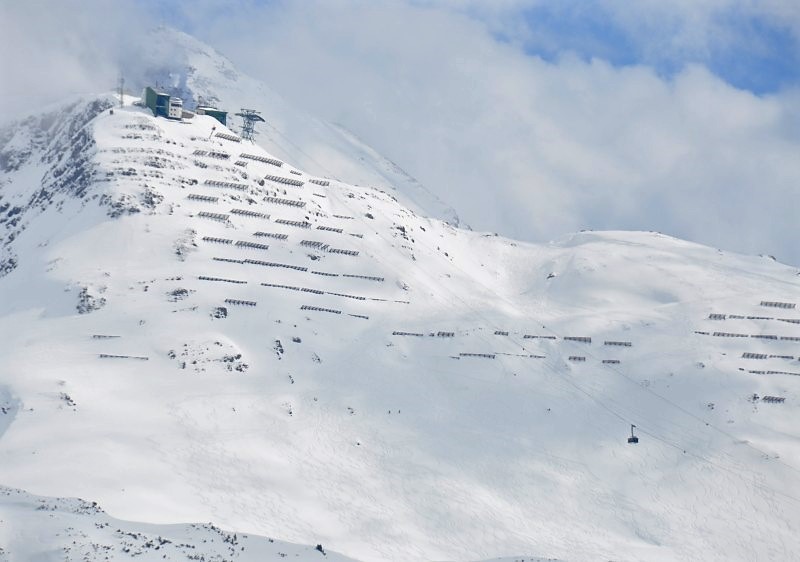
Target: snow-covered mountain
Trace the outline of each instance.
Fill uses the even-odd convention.
[[[205,115],[183,122],[167,121],[131,104],[112,110],[113,97],[101,96],[43,110],[0,135],[0,484],[0,560],[128,560],[134,541],[145,559],[269,559],[282,553],[301,561],[325,557],[314,545],[359,560],[475,560],[517,555],[576,560],[790,560],[800,548],[800,442],[796,425],[800,395],[800,279],[796,270],[767,258],[736,255],[649,232],[582,232],[542,246],[460,229],[406,207],[397,191],[342,183],[287,157],[246,142]],[[156,552],[159,535],[173,545]],[[627,444],[633,423],[640,442]],[[254,538],[231,545],[230,534]]]
[[[131,52],[125,66],[128,71],[128,82],[140,86],[158,84],[165,90],[184,99],[190,109],[201,101],[228,110],[233,127],[241,127],[241,120],[233,115],[242,108],[254,108],[261,111],[266,123],[258,125],[257,143],[275,156],[290,162],[311,174],[341,180],[351,184],[377,186],[391,192],[408,208],[459,226],[460,220],[454,209],[444,202],[393,162],[377,152],[340,125],[325,122],[294,107],[262,82],[254,79],[241,72],[226,58],[207,45],[184,33],[168,27],[161,27],[151,32],[141,50]]]

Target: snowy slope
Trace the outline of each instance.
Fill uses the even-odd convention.
[[[4,137],[0,194],[3,272],[0,291],[0,483],[35,494],[97,501],[113,518],[156,525],[211,521],[230,532],[316,545],[362,560],[471,560],[534,554],[568,560],[789,560],[800,548],[800,443],[796,426],[800,383],[800,286],[796,270],[767,259],[730,254],[650,232],[582,232],[543,246],[458,229],[410,210],[385,191],[324,180],[230,134],[204,116],[182,123],[159,119],[133,106],[109,112],[110,99],[85,100],[17,127]],[[0,537],[30,534],[33,515],[1,518]],[[631,423],[637,425],[639,445],[626,444]]]
[[[129,83],[140,86],[156,84],[185,100],[185,107],[192,109],[199,100],[229,111],[229,120],[237,130],[241,125],[241,119],[233,115],[242,108],[253,108],[261,111],[266,123],[257,125],[257,143],[279,158],[318,176],[338,179],[352,184],[378,186],[393,193],[407,207],[458,226],[460,220],[453,208],[441,200],[411,176],[340,126],[322,121],[297,109],[263,83],[242,73],[227,59],[207,45],[184,33],[168,27],[162,27],[151,32],[141,52],[131,53],[131,59],[127,64]],[[275,75],[274,81],[283,79]]]
[[[233,560],[261,562],[287,560],[345,562],[353,560],[330,551],[320,544],[313,547],[291,544],[268,538],[230,532],[211,524],[157,525],[126,522],[108,516],[97,504],[77,499],[37,497],[19,490],[0,487],[0,560],[77,561],[83,562],[129,560],[133,558],[145,561],[177,560],[194,561],[216,561]],[[515,557],[513,562],[558,562],[554,559],[523,558]],[[14,522],[14,533],[3,533],[10,527],[2,526],[2,522]],[[484,562],[511,562],[509,557]]]
[[[85,561],[129,560],[133,558],[145,561],[178,560],[195,560],[218,561],[233,559],[258,562],[293,560],[318,560],[345,562],[351,559],[326,550],[323,545],[309,547],[289,544],[267,538],[244,535],[226,531],[212,524],[166,525],[135,524],[110,518],[97,504],[75,499],[35,497],[19,490],[0,487],[0,560]]]

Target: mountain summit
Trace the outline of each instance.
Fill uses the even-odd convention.
[[[796,270],[769,259],[732,254],[651,232],[581,232],[544,245],[522,243],[426,217],[403,186],[354,185],[324,170],[337,162],[375,179],[386,162],[344,131],[299,116],[206,51],[186,49],[185,73],[169,85],[229,107],[259,106],[280,136],[268,127],[255,146],[207,115],[173,122],[130,103],[117,109],[111,96],[77,100],[28,118],[0,134],[0,484],[0,560],[78,554],[89,560],[126,560],[136,551],[146,559],[273,559],[347,556],[364,560],[472,560],[519,554],[574,560],[789,560],[800,548],[800,444],[795,425],[800,397],[800,287]],[[303,547],[241,535],[260,535],[311,546]],[[388,164],[386,182],[403,176]]]
[[[253,108],[261,111],[267,122],[259,127],[258,144],[274,155],[291,162],[312,174],[339,179],[350,184],[378,186],[391,192],[406,206],[417,212],[446,221],[458,227],[460,219],[454,210],[393,162],[370,147],[340,125],[322,121],[294,107],[265,84],[242,73],[226,58],[212,48],[189,35],[168,27],[160,27],[152,32],[145,43],[148,48],[138,51],[126,67],[132,69],[131,83],[158,85],[170,93],[186,100],[190,109],[198,102],[223,105],[232,114],[243,108]]]

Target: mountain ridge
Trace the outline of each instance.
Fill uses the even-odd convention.
[[[372,185],[391,190],[411,209],[458,225],[460,220],[454,209],[435,195],[418,181],[338,124],[328,123],[299,110],[265,84],[239,71],[232,62],[212,48],[183,32],[167,27],[161,27],[151,32],[148,44],[150,48],[139,53],[126,65],[133,70],[131,79],[138,84],[159,84],[170,93],[182,97],[191,109],[198,100],[228,109],[231,116],[242,107],[252,107],[261,110],[267,122],[258,126],[257,143],[269,152],[298,166],[311,173],[358,185]]]
[[[72,105],[60,115],[17,128],[0,149],[0,232],[7,271],[0,279],[0,306],[0,456],[0,483],[43,496],[79,496],[97,502],[116,518],[158,524],[207,520],[224,529],[328,548],[362,560],[483,559],[527,551],[564,559],[743,560],[789,559],[797,544],[800,444],[792,421],[798,410],[798,281],[797,270],[765,258],[736,255],[651,232],[581,232],[548,244],[531,244],[455,227],[407,208],[393,190],[352,185],[319,175],[241,139],[206,115],[175,123],[106,96]],[[19,532],[10,515],[0,521],[0,538]],[[635,446],[626,443],[631,423],[642,440]]]

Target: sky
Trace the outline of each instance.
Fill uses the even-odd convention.
[[[303,0],[85,1],[0,0],[0,29],[10,47],[0,52],[0,97],[6,107],[6,117],[62,96],[113,87],[123,53],[139,48],[147,30],[162,23],[190,33],[223,53],[243,72],[263,81],[293,104],[327,120],[341,124],[410,173],[457,210],[473,228],[540,243],[580,229],[654,230],[731,251],[773,255],[781,261],[800,266],[797,219],[800,197],[800,3],[795,0],[491,0]]]

